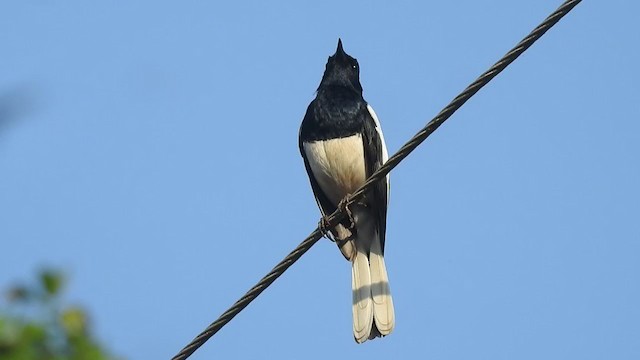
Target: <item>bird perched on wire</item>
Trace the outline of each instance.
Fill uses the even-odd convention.
[[[347,219],[332,229],[327,229],[329,235],[338,245],[343,255],[352,263],[353,331],[356,342],[362,343],[369,339],[390,334],[394,328],[395,320],[394,311],[384,259],[385,232],[389,187],[388,176],[373,185],[363,198],[351,204],[345,204],[342,200],[361,186],[369,176],[387,160],[388,154],[378,118],[372,108],[364,99],[359,77],[359,65],[356,59],[346,54],[339,38],[336,53],[328,59],[323,77],[317,90],[316,97],[309,105],[301,125],[299,136],[299,146],[315,197],[323,217],[332,213],[339,207],[344,207],[349,215]]]

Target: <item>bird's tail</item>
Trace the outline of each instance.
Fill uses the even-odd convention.
[[[389,285],[389,281],[379,238],[376,238],[371,248],[369,256],[371,285],[371,295],[373,303],[373,310],[375,327],[382,337],[391,333],[395,324],[395,317],[393,303]]]
[[[379,236],[376,231],[366,242],[360,232],[356,241],[356,252],[352,262],[353,322],[353,331],[356,342],[361,343],[369,339],[390,334],[394,328],[395,320],[393,304]]]

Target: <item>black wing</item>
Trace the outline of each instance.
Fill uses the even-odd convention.
[[[363,112],[363,137],[366,171],[367,177],[380,168],[387,159],[387,152],[386,147],[380,126],[376,116],[371,107],[367,106]],[[384,249],[386,229],[386,222],[388,199],[388,175],[373,185],[367,196],[371,199],[367,202],[373,209],[373,211],[377,218],[378,229],[383,253]]]

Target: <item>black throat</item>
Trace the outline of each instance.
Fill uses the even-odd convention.
[[[301,127],[301,136],[304,141],[310,141],[323,140],[346,137],[362,132],[364,120],[363,114],[367,112],[367,104],[362,95],[349,86],[333,85],[321,85],[317,93],[316,97],[309,106]]]
[[[318,88],[316,97],[309,106],[301,127],[300,134],[302,141],[310,141],[323,140],[346,137],[362,132],[367,111],[367,104],[363,97],[363,91],[359,78],[359,65],[356,59],[347,54],[343,49],[341,40],[339,40],[337,49],[335,54],[329,57],[322,79]]]

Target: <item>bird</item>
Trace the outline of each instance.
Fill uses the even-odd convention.
[[[353,335],[357,343],[388,335],[393,331],[395,324],[395,315],[384,258],[386,223],[389,189],[389,179],[388,175],[371,186],[361,199],[349,204],[344,202],[345,197],[357,190],[367,178],[387,161],[388,154],[379,120],[373,109],[363,98],[363,90],[360,80],[360,68],[357,60],[344,51],[341,39],[339,39],[336,51],[327,61],[324,73],[314,99],[309,104],[299,130],[299,147],[315,198],[324,219],[342,205],[349,215],[340,224],[326,231],[327,236],[336,242],[342,254],[352,265],[352,297]]]

